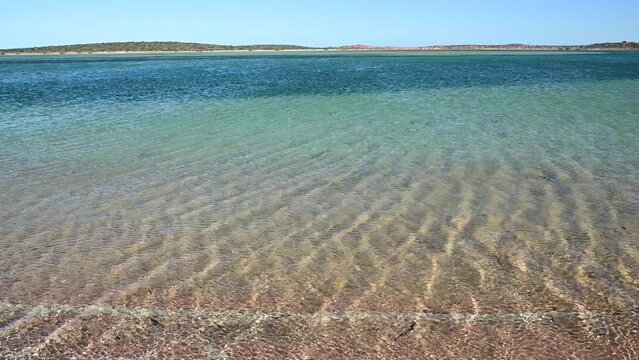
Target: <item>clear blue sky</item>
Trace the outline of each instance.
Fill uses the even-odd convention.
[[[639,41],[639,0],[385,0],[313,0],[174,0],[0,0],[0,48],[111,41],[173,40],[229,44],[282,43],[316,46],[342,45],[359,43],[377,45],[419,45],[485,43],[581,44],[608,41]]]

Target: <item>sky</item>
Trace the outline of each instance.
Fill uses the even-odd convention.
[[[639,41],[639,0],[380,0],[174,0],[0,0],[0,48],[6,48],[116,41],[180,41],[238,45],[253,44],[292,44],[312,46],[336,46],[356,44],[410,46],[448,44],[495,44],[516,43],[539,44],[583,44],[614,41]]]

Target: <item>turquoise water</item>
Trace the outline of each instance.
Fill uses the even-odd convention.
[[[620,344],[639,328],[639,105],[639,53],[528,53],[474,52],[408,53],[319,53],[111,56],[0,57],[0,301],[13,306],[101,304],[105,306],[218,311],[357,314],[468,314],[508,316],[572,314],[588,324],[566,324],[564,347],[578,349],[592,333],[592,314],[616,315],[607,329],[617,337],[606,346],[636,349],[637,341]],[[515,338],[524,345],[532,329]]]

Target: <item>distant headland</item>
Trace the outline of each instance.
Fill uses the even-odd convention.
[[[272,44],[250,45],[241,45],[239,46],[184,42],[162,41],[143,41],[141,42],[117,42],[95,43],[63,45],[35,47],[7,49],[0,49],[0,54],[42,54],[65,53],[123,53],[132,52],[136,53],[153,52],[195,52],[218,51],[226,51],[277,50],[311,50],[316,48],[293,45]]]
[[[409,47],[403,46],[388,46],[352,45],[333,47],[311,47],[295,45],[277,44],[242,45],[224,45],[200,43],[152,41],[145,42],[116,42],[81,44],[36,47],[5,49],[0,49],[0,54],[4,55],[19,54],[63,54],[86,53],[143,53],[166,52],[199,52],[222,51],[271,51],[294,50],[298,51],[321,50],[385,50],[396,51],[409,50],[426,51],[449,50],[544,50],[567,51],[610,50],[628,50],[639,49],[639,43],[624,41],[620,42],[598,43],[586,45],[539,45],[517,44],[491,45],[440,45]]]

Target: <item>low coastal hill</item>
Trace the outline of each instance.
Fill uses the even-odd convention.
[[[184,42],[156,41],[148,42],[116,42],[81,44],[50,46],[7,49],[0,49],[0,54],[44,54],[67,53],[155,52],[192,52],[215,51],[228,51],[241,50],[245,51],[264,50],[389,50],[565,50],[575,51],[584,50],[628,50],[639,49],[639,43],[624,41],[620,42],[598,43],[587,45],[538,45],[516,44],[492,45],[440,45],[411,47],[393,46],[349,45],[345,46],[321,48],[282,44],[236,45],[226,45]]]
[[[20,54],[39,53],[82,53],[105,52],[185,52],[239,50],[294,50],[313,49],[309,47],[295,45],[277,44],[243,45],[225,45],[198,43],[161,41],[152,41],[150,42],[118,42],[96,43],[50,46],[7,49],[0,49],[0,53],[16,53]]]

